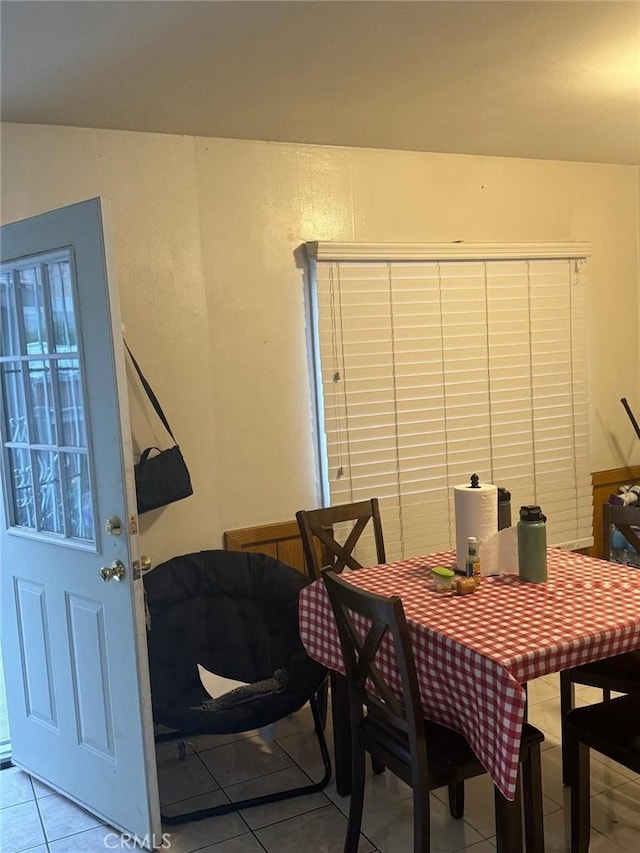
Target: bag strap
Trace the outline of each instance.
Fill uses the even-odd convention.
[[[158,416],[176,445],[177,442],[170,427],[165,415],[151,387],[142,372],[137,362],[125,340],[123,339],[124,344],[144,388]]]

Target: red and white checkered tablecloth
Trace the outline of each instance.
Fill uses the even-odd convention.
[[[343,578],[374,593],[401,596],[410,628],[425,716],[462,732],[505,797],[511,800],[515,797],[520,739],[525,709],[525,683],[531,679],[640,647],[640,571],[560,549],[548,549],[548,582],[539,584],[522,582],[516,573],[485,578],[474,594],[457,597],[433,591],[430,568],[437,565],[455,567],[455,552],[444,552],[345,573]],[[327,667],[344,673],[336,626],[324,585],[320,579],[302,590],[300,598],[300,629],[302,640],[309,654]],[[400,691],[399,676],[390,659],[386,661],[384,644],[378,652],[378,666]]]

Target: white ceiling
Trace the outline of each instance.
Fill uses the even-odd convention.
[[[124,0],[3,0],[0,4],[1,68],[0,110],[5,121],[151,131],[194,135],[640,165],[640,3],[635,0],[592,2],[523,0],[424,2],[354,0],[275,2],[268,0]]]

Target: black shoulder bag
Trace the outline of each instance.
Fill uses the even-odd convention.
[[[139,514],[158,508],[187,497],[193,494],[193,490],[188,469],[165,415],[156,397],[125,341],[125,346],[145,390],[158,416],[174,442],[174,446],[166,450],[154,446],[143,449],[139,462],[134,465],[137,499],[137,509]],[[152,451],[158,452],[151,456]]]

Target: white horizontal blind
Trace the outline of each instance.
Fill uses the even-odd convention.
[[[337,504],[377,496],[380,501],[388,560],[456,547],[452,486],[469,482],[470,473],[511,490],[513,523],[522,504],[539,503],[548,518],[548,542],[569,547],[591,545],[592,526],[587,387],[585,308],[586,269],[573,258],[534,258],[495,260],[323,261],[315,263],[317,340],[325,469],[326,503]],[[374,562],[373,544],[366,541],[357,558]]]

